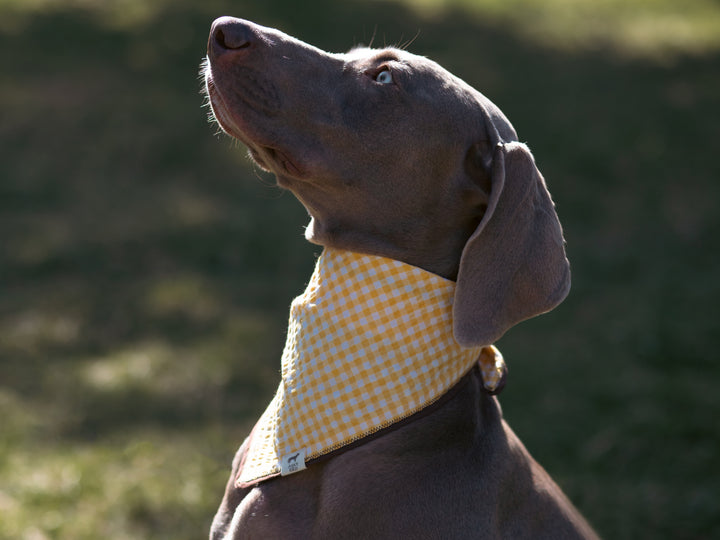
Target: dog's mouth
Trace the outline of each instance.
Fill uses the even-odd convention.
[[[255,163],[264,170],[280,175],[287,175],[299,178],[305,176],[303,169],[299,167],[286,151],[282,150],[274,143],[266,144],[262,136],[250,125],[246,119],[234,114],[227,104],[213,79],[208,62],[203,64],[203,70],[205,77],[204,91],[210,108],[209,121],[217,123],[223,132],[238,140],[248,148],[250,156]]]
[[[282,174],[287,174],[296,177],[300,177],[304,176],[303,171],[288,157],[286,153],[276,148],[265,146],[254,145],[243,141],[249,149],[250,156],[259,166],[265,170]]]

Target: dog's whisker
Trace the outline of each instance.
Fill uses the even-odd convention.
[[[421,33],[421,29],[418,29],[414,37],[411,39],[404,43],[398,44],[397,47],[398,48],[402,50],[407,50],[419,37]]]
[[[371,48],[373,47],[377,31],[377,25],[378,24],[374,25],[373,31],[368,47]]]

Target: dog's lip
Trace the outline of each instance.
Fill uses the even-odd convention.
[[[304,175],[303,171],[297,166],[294,160],[290,158],[286,152],[274,147],[264,147],[266,154],[270,156],[272,162],[281,166],[283,172],[295,177],[303,177]]]
[[[299,178],[303,177],[304,173],[288,155],[286,152],[275,147],[258,145],[251,142],[247,142],[242,138],[236,137],[247,146],[254,161],[264,169],[273,172],[284,174]]]

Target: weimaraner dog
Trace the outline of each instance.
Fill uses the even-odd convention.
[[[571,284],[562,231],[550,195],[530,153],[502,112],[479,92],[432,61],[394,48],[355,48],[345,54],[329,54],[272,28],[225,16],[212,24],[203,72],[212,112],[223,131],[245,143],[258,166],[275,174],[279,185],[293,192],[311,214],[306,239],[324,247],[396,260],[453,283],[452,332],[458,347],[489,346],[516,323],[552,309],[565,298]],[[504,421],[497,398],[485,389],[480,371],[473,369],[432,407],[311,464],[297,474],[277,475],[259,482],[242,482],[238,477],[250,444],[247,439],[237,452],[224,498],[212,524],[211,538],[303,539],[380,538],[533,538],[597,538],[596,534]]]

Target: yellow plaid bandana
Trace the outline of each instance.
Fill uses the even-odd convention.
[[[305,292],[292,302],[286,345],[282,357],[281,381],[275,396],[253,430],[237,482],[245,486],[278,474],[289,474],[304,469],[307,462],[363,438],[412,415],[439,399],[479,361],[485,387],[492,392],[501,384],[506,368],[499,351],[493,347],[464,348],[457,344],[452,334],[452,306],[455,283],[423,270],[395,260],[326,248],[321,255]]]

